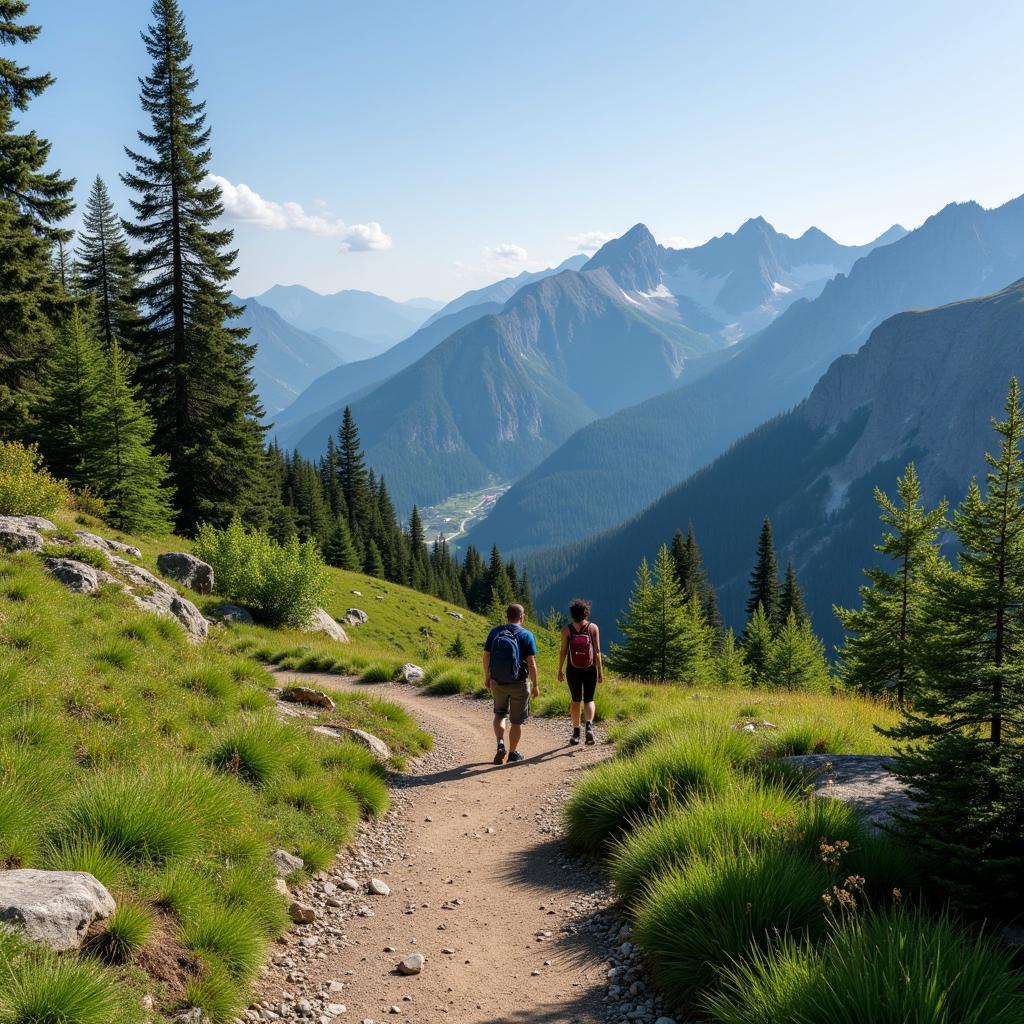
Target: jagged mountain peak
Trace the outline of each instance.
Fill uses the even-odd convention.
[[[627,291],[652,291],[658,287],[662,279],[660,264],[660,248],[647,226],[642,223],[638,223],[623,235],[606,243],[594,255],[584,267],[585,272],[605,269],[618,286]]]

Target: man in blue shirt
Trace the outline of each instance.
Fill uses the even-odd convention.
[[[522,604],[512,604],[507,609],[507,622],[491,630],[484,645],[483,668],[485,685],[492,693],[494,705],[494,731],[497,741],[497,750],[492,763],[501,765],[505,760],[505,718],[509,719],[507,763],[523,761],[523,756],[517,749],[521,737],[522,727],[529,716],[530,699],[540,697],[536,660],[537,650],[534,634],[522,627],[525,613]]]

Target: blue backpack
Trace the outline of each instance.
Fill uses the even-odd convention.
[[[510,625],[501,629],[493,639],[490,654],[490,675],[494,681],[507,684],[519,682],[522,665],[520,647],[518,642],[519,626]]]

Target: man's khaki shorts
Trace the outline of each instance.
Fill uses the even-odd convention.
[[[529,717],[530,695],[530,685],[528,681],[510,684],[496,682],[492,680],[491,689],[493,697],[495,717],[503,718],[507,716],[513,725],[523,725]]]

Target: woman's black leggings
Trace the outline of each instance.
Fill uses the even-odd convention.
[[[566,678],[570,691],[572,701],[577,703],[582,702],[590,702],[594,700],[597,683],[597,670],[596,665],[585,669],[580,669],[568,664],[566,668]]]

